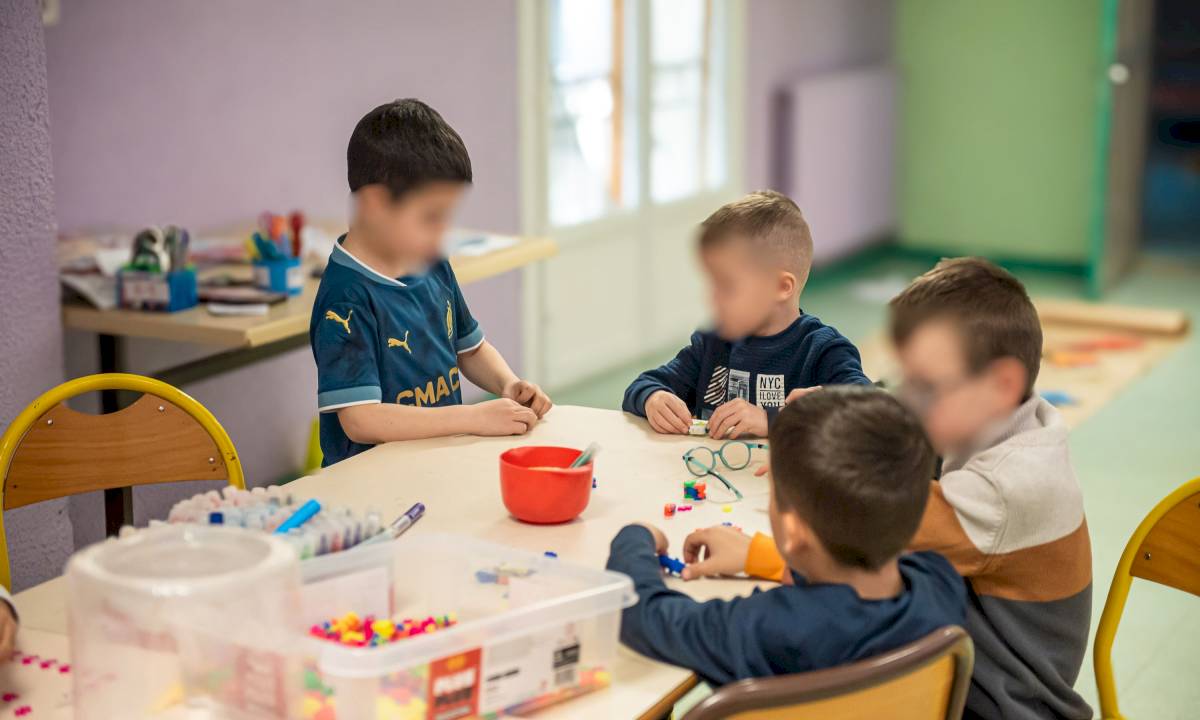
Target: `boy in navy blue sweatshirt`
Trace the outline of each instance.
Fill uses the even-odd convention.
[[[624,393],[623,410],[646,418],[653,429],[661,433],[688,433],[694,418],[708,421],[708,433],[712,438],[766,437],[768,421],[795,391],[825,385],[869,383],[862,370],[859,352],[849,340],[814,316],[801,313],[798,300],[810,273],[813,252],[810,231],[798,206],[786,196],[773,191],[758,191],[718,209],[701,224],[699,240],[701,259],[709,280],[716,329],[693,332],[691,343],[667,364],[639,375]]]
[[[883,653],[918,639],[940,627],[965,623],[966,584],[945,558],[933,552],[900,555],[916,531],[924,511],[935,457],[917,419],[882,389],[846,387],[804,395],[781,410],[770,430],[771,493],[768,511],[775,541],[790,570],[782,586],[729,601],[698,602],[665,586],[657,557],[669,549],[661,530],[636,524],[623,528],[612,542],[608,568],[629,575],[634,581],[639,602],[622,613],[621,641],[646,656],[692,669],[712,684],[827,668]],[[705,547],[703,533],[692,533],[684,547],[683,561],[696,563]]]

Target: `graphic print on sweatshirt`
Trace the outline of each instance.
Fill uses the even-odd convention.
[[[727,367],[723,365],[717,365],[714,368],[704,395],[704,405],[717,406],[725,402],[726,398],[729,371]]]
[[[750,372],[748,371],[734,369],[729,371],[728,387],[727,392],[727,400],[740,399],[750,402]]]

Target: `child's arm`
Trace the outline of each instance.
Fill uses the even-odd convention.
[[[15,638],[18,627],[17,613],[12,603],[11,596],[8,590],[0,585],[0,662],[4,662],[10,659],[14,650]]]
[[[786,642],[805,621],[774,592],[763,592],[730,601],[713,600],[701,604],[684,594],[668,589],[662,579],[655,536],[644,526],[626,526],[613,540],[607,568],[625,574],[633,580],[639,601],[623,611],[620,633],[622,642],[645,656],[692,669],[714,684],[723,684],[743,678],[778,674],[773,662],[784,656],[791,672],[805,669],[805,660]]]
[[[856,346],[843,336],[839,335],[834,339],[824,345],[817,358],[817,366],[813,375],[817,385],[868,385],[872,384],[862,369],[861,356]]]
[[[969,524],[982,537],[999,538],[1004,504],[993,485],[976,473],[966,470],[959,470],[944,474],[940,481],[931,481],[927,505],[916,534],[910,544],[911,551],[931,550],[943,555],[964,578],[982,574],[991,555],[980,549],[966,532],[964,525]],[[947,500],[946,491],[950,491],[961,506],[957,507]]]
[[[375,403],[349,406],[338,410],[338,419],[346,435],[352,442],[372,445],[392,441],[441,437],[464,434],[494,436],[523,434],[538,421],[535,412],[510,399],[502,398],[473,405],[457,405],[438,407],[419,407],[389,403]]]
[[[672,429],[685,434],[690,426],[691,408],[695,404],[696,386],[699,381],[700,364],[703,353],[703,336],[698,332],[694,332],[689,345],[678,352],[675,358],[660,367],[641,373],[626,390],[622,405],[624,411],[643,417],[648,417],[647,402],[657,392],[664,391],[679,399],[681,403],[673,403],[667,408],[671,415],[662,419],[669,423],[672,417],[679,417],[682,429],[671,423]]]
[[[536,384],[519,379],[499,352],[485,339],[474,349],[460,353],[458,359],[460,369],[465,376],[479,387],[496,395],[513,400],[533,410],[537,418],[541,418],[552,406],[550,399]]]
[[[792,578],[771,537],[760,533],[750,536],[737,529],[726,526],[715,526],[694,531],[685,538],[682,560],[688,565],[681,574],[685,580],[697,579],[702,577],[724,575],[729,576],[744,573],[751,576],[791,585]]]

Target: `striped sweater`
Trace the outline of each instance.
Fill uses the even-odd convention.
[[[912,544],[913,549],[939,551],[969,580],[967,628],[975,644],[976,662],[965,717],[1013,720],[1052,718],[1087,720],[1093,711],[1073,689],[1087,646],[1091,609],[1091,551],[1081,492],[1069,459],[1067,429],[1057,410],[1037,395],[1016,409],[1008,419],[983,433],[972,451],[945,457],[940,479],[933,482],[926,512]],[[748,573],[776,580],[782,575],[783,563],[769,537],[755,536],[745,567]]]

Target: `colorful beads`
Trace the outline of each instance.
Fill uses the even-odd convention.
[[[673,503],[666,503],[664,506],[664,512],[663,510],[664,517],[671,517],[675,515],[676,509],[676,505]]]
[[[695,480],[686,480],[683,487],[684,495],[684,499],[696,501],[702,501],[706,499],[707,486],[703,481]]]
[[[431,616],[419,620],[408,618],[402,620],[376,619],[371,615],[361,619],[355,613],[351,612],[343,616],[312,626],[309,632],[310,636],[354,647],[373,647],[394,642],[418,635],[433,633],[457,624],[457,618],[454,613],[438,616]]]

